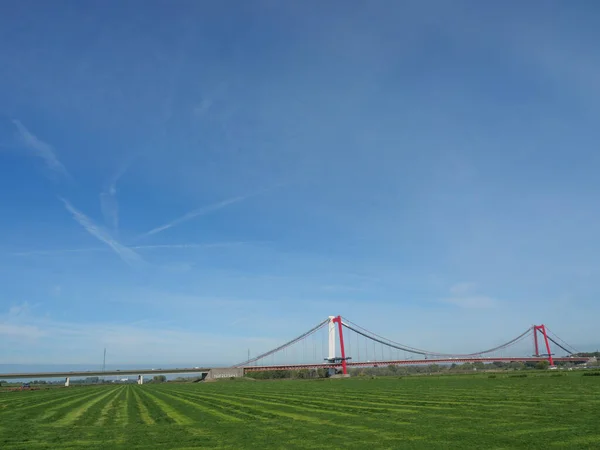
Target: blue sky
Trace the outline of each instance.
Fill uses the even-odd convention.
[[[599,8],[595,2],[355,2],[261,2],[96,2],[6,2],[0,21],[0,341],[0,358],[6,363],[83,363],[99,361],[105,345],[116,362],[236,362],[300,333],[330,315],[342,315],[391,339],[436,351],[475,351],[510,339],[531,324],[544,323],[572,345],[595,350],[600,343],[598,329],[600,282],[598,117],[600,112]]]

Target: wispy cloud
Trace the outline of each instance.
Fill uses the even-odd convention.
[[[108,232],[97,225],[88,217],[86,215],[79,211],[66,200],[60,197],[66,208],[73,216],[76,221],[89,233],[108,246],[125,262],[131,266],[138,266],[145,261],[133,250],[123,245],[113,238]]]
[[[92,252],[107,251],[106,247],[83,247],[85,248],[69,249],[37,250],[32,250],[9,253],[13,256],[20,256],[24,257],[33,256],[47,256],[58,255],[74,253],[83,253]]]
[[[7,338],[30,339],[35,339],[43,337],[47,334],[36,326],[26,325],[22,325],[6,323],[0,323],[0,336]]]
[[[118,322],[71,322],[59,321],[46,316],[29,315],[18,320],[0,310],[0,338],[12,345],[18,343],[22,346],[18,355],[12,357],[11,363],[84,363],[91,364],[90,348],[108,347],[111,363],[147,364],[151,362],[166,364],[181,363],[197,365],[199,355],[205,363],[230,365],[240,359],[239,341],[243,341],[254,348],[264,350],[274,347],[280,343],[281,339],[263,337],[216,335],[213,331],[184,330],[174,324],[168,324],[162,321],[151,321],[145,320],[126,323]],[[64,354],[63,348],[69,348],[68,356]]]
[[[459,307],[468,309],[489,308],[493,307],[497,305],[497,301],[489,296],[480,295],[475,292],[477,285],[471,282],[464,282],[453,285],[450,289],[450,297],[442,299],[443,303],[451,304]]]
[[[19,120],[13,119],[12,121],[17,129],[20,140],[23,146],[34,152],[35,155],[43,159],[47,167],[54,172],[66,177],[69,176],[67,171],[63,164],[58,159],[52,146],[38,138],[27,129]]]
[[[193,111],[197,116],[201,116],[207,113],[211,106],[213,102],[209,99],[203,99],[199,104],[194,107]]]
[[[144,250],[147,249],[151,250],[160,249],[194,249],[215,248],[230,247],[253,243],[248,241],[233,241],[231,242],[219,242],[200,244],[167,244],[145,245],[140,245],[130,246],[130,248],[135,249],[140,249]]]
[[[191,211],[178,218],[158,227],[155,228],[139,236],[138,239],[142,239],[161,232],[199,216],[205,215],[224,208],[230,205],[241,202],[264,192],[267,190],[260,190],[262,191],[255,192],[245,195],[238,196],[227,199],[214,204],[198,208]]]
[[[451,294],[455,295],[456,296],[461,296],[469,293],[474,291],[476,287],[476,284],[472,282],[461,282],[463,283],[458,283],[452,286],[450,289]]]
[[[339,284],[327,284],[329,285],[324,285],[320,288],[324,291],[332,293],[339,293],[352,292],[365,291],[365,288],[359,286],[355,286]]]
[[[119,211],[117,197],[117,183],[127,170],[132,160],[128,160],[126,163],[122,164],[112,177],[107,181],[100,195],[101,208],[106,224],[111,227],[114,232],[118,232],[119,220]]]
[[[486,296],[465,296],[463,297],[452,297],[444,299],[443,298],[443,302],[447,303],[463,308],[471,309],[482,308],[490,308],[496,306],[497,302],[493,298]]]
[[[162,250],[160,249],[171,250],[202,249],[232,247],[249,244],[254,244],[257,242],[243,241],[233,241],[229,242],[197,243],[169,244],[141,245],[125,246],[133,250]],[[33,256],[50,256],[68,254],[109,251],[109,248],[103,247],[84,247],[82,248],[45,250],[41,249],[37,250],[32,250],[10,253],[11,256],[20,256],[24,257]]]

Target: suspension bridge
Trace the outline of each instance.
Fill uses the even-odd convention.
[[[484,350],[467,353],[451,353],[426,350],[399,343],[368,330],[340,316],[329,316],[310,329],[284,344],[230,367],[202,367],[170,369],[137,369],[102,371],[16,373],[0,374],[0,379],[23,379],[67,377],[66,386],[70,377],[98,375],[138,375],[138,382],[143,384],[143,375],[196,373],[215,378],[234,376],[242,376],[245,372],[260,371],[315,369],[324,368],[347,375],[349,368],[397,365],[510,362],[530,362],[547,361],[551,367],[558,362],[585,363],[591,358],[578,356],[578,351],[555,334],[544,325],[532,325],[517,336],[503,343]],[[553,353],[552,347],[561,354]]]
[[[470,353],[451,353],[426,350],[399,343],[381,336],[339,316],[330,316],[306,332],[278,347],[233,366],[247,371],[286,370],[313,369],[323,367],[341,370],[342,374],[347,374],[350,367],[360,367],[398,365],[465,363],[470,362],[530,362],[547,361],[551,367],[557,362],[568,362],[578,363],[587,362],[590,358],[575,356],[578,351],[552,332],[544,325],[533,325],[514,338],[494,347]],[[558,357],[552,352],[551,343],[564,354]],[[320,341],[325,343],[319,352],[317,335],[324,334]],[[319,354],[326,356],[319,359]]]

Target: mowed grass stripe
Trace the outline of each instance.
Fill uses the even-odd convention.
[[[260,400],[253,397],[246,397],[238,394],[233,397],[229,397],[225,395],[220,395],[219,400],[223,402],[227,402],[233,405],[242,405],[247,407],[256,403],[261,403],[255,407],[272,414],[294,419],[299,420],[303,420],[322,425],[331,424],[333,426],[351,431],[359,431],[363,433],[371,433],[376,434],[387,439],[395,439],[395,434],[387,431],[392,426],[405,426],[411,423],[396,417],[387,416],[384,423],[379,416],[375,422],[380,425],[382,429],[377,430],[370,426],[361,425],[366,422],[371,422],[373,418],[366,414],[354,414],[341,411],[324,410],[317,408],[303,407],[282,402]],[[296,410],[300,410],[308,413],[311,415],[302,415],[292,412]],[[342,403],[334,406],[341,410],[345,410],[345,405]],[[331,415],[345,418],[341,419],[332,418]],[[325,419],[321,418],[325,414]]]
[[[75,422],[84,416],[88,410],[98,404],[104,400],[108,401],[109,396],[113,394],[118,388],[114,388],[109,390],[104,394],[98,395],[75,408],[69,408],[69,411],[63,416],[54,422],[53,426],[63,426],[71,424]]]
[[[151,404],[153,403],[161,412],[165,416],[171,419],[175,423],[179,425],[185,425],[193,423],[193,420],[178,411],[162,399],[155,394],[150,392],[146,389],[140,392],[141,396],[149,399]],[[153,408],[149,408],[151,412]]]
[[[92,388],[91,392],[82,389],[76,394],[78,395],[71,396],[65,399],[58,399],[58,401],[52,403],[50,408],[47,408],[48,405],[40,405],[32,411],[29,411],[36,406],[33,405],[27,408],[23,408],[23,411],[27,410],[27,415],[33,418],[37,418],[41,421],[45,421],[60,416],[63,411],[66,413],[72,408],[78,405],[86,402],[90,399],[96,398],[106,392],[106,388]]]
[[[401,392],[391,392],[385,396],[366,393],[361,393],[360,399],[354,399],[351,392],[346,393],[342,392],[329,393],[326,397],[333,401],[346,402],[358,401],[363,402],[368,401],[373,404],[383,405],[396,405],[399,403],[412,403],[444,405],[451,407],[459,405],[469,404],[473,406],[494,407],[499,403],[504,404],[509,403],[504,401],[498,402],[497,398],[494,399],[494,403],[480,399],[477,401],[461,397],[454,397],[445,401],[442,397],[430,400],[426,398],[428,396],[420,392],[416,396],[414,391],[409,393]],[[315,396],[309,394],[301,394],[301,396],[311,399]],[[281,394],[277,393],[272,395],[281,395],[283,396],[296,395],[288,393]],[[513,402],[521,407],[524,402]]]
[[[229,421],[252,420],[263,420],[277,417],[264,411],[245,407],[244,405],[236,404],[233,408],[231,403],[224,402],[207,398],[193,393],[178,391],[169,391],[169,393],[162,392],[166,395],[174,395],[189,402],[193,403],[194,407],[202,413],[201,420],[207,420],[205,413],[217,419]]]
[[[453,397],[448,397],[434,393],[431,395],[422,394],[417,400],[423,403],[432,403],[445,405],[468,404],[475,406],[487,407],[491,407],[492,401],[494,407],[498,406],[510,408],[518,406],[528,405],[537,402],[542,402],[546,403],[550,399],[544,399],[539,396],[534,396],[519,398],[499,398],[498,392],[493,396],[483,396],[475,397],[458,395]],[[416,399],[413,393],[397,392],[384,397],[388,399],[391,398],[402,401],[413,401]],[[561,402],[550,402],[555,403],[563,403]]]
[[[282,408],[306,411],[314,414],[330,416],[331,415],[343,417],[352,417],[358,415],[358,413],[345,412],[343,407],[339,406],[344,404],[341,402],[336,405],[333,402],[330,404],[314,406],[310,404],[303,406],[301,401],[299,402],[295,402],[289,399],[281,400],[277,399],[277,397],[271,397],[271,399],[267,400],[256,395],[252,396],[238,395],[233,396],[237,401],[241,401],[246,404],[258,403]],[[232,399],[232,397],[226,394],[211,393],[206,395],[212,395],[218,398]]]
[[[102,407],[98,415],[92,418],[91,416],[88,420],[91,422],[93,420],[95,425],[100,425],[108,424],[109,415],[114,415],[110,412],[114,410],[114,409],[118,399],[125,391],[126,387],[122,386],[121,388],[116,391],[115,395],[102,405]]]
[[[235,395],[235,397],[246,401],[262,403],[274,405],[279,405],[312,412],[319,413],[350,417],[365,413],[360,408],[354,409],[346,405],[342,408],[339,407],[345,402],[312,400],[308,400],[291,395],[284,397],[278,394],[270,395],[252,393],[252,395]],[[403,410],[403,412],[414,412],[410,410]],[[227,394],[216,394],[228,397]]]
[[[107,395],[102,399],[98,401],[93,403],[78,419],[73,423],[79,426],[83,426],[96,425],[101,418],[104,412],[110,405],[118,396],[123,387],[122,386],[111,388],[111,395]]]
[[[144,406],[148,412],[149,416],[155,424],[174,424],[175,422],[172,417],[168,416],[159,405],[150,398],[145,392],[146,389],[141,389],[136,392],[140,400],[140,404]]]
[[[471,412],[476,413],[481,409],[490,410],[488,413],[506,414],[506,411],[498,412],[499,409],[507,409],[514,410],[515,406],[507,406],[498,401],[485,403],[481,402],[473,403],[460,400],[435,402],[435,400],[424,400],[415,396],[409,397],[408,396],[397,398],[395,402],[389,401],[390,396],[386,397],[388,401],[384,401],[378,397],[366,395],[357,400],[348,396],[338,395],[327,396],[331,404],[344,404],[346,408],[371,409],[372,412],[381,411],[397,412],[402,413],[416,412],[421,409],[446,410],[450,411],[455,410],[457,406],[470,408]],[[297,396],[293,394],[271,394],[253,393],[253,396],[257,396],[273,398],[285,398],[294,401],[299,398],[306,399],[306,403],[318,403],[309,396]],[[524,405],[521,403],[519,407],[525,409],[535,408],[535,405]],[[376,399],[376,401],[370,401]]]
[[[249,398],[237,394],[234,398],[224,394],[218,394],[213,392],[205,396],[212,396],[220,401],[227,402],[234,405],[239,404],[248,407],[254,407],[271,413],[277,415],[320,424],[329,423],[329,419],[330,411],[314,410],[316,409],[294,406],[290,406],[285,403],[267,401]],[[335,415],[348,417],[352,417],[352,414],[338,412],[337,414],[332,413],[331,415]],[[311,413],[311,416],[294,413],[298,410]],[[321,419],[316,416],[326,415],[328,419]],[[262,405],[272,406],[276,409],[266,407]],[[258,402],[261,406],[256,405]]]
[[[315,423],[319,424],[328,423],[327,421],[320,420],[316,418],[302,415],[291,412],[282,411],[277,409],[274,410],[262,407],[259,408],[263,411],[266,411],[276,415],[303,421]],[[237,404],[240,406],[248,406],[248,404],[244,402],[238,403],[240,402],[235,403],[231,400],[226,399],[222,399],[222,397],[217,397],[216,401],[223,401],[228,403],[234,406]]]
[[[219,397],[218,401],[229,404],[236,408],[247,407],[251,406],[253,409],[265,412],[280,418],[290,419],[307,422],[314,426],[318,426],[323,429],[318,433],[325,433],[328,427],[335,427],[345,430],[345,433],[370,434],[376,435],[378,440],[385,439],[389,441],[394,441],[398,439],[398,434],[394,432],[389,432],[390,424],[388,423],[381,429],[375,429],[372,427],[364,426],[365,417],[341,412],[338,413],[348,419],[348,423],[344,423],[338,420],[334,420],[329,417],[320,419],[313,409],[309,408],[304,409],[313,414],[308,415],[295,413],[296,407],[292,407],[292,412],[284,403],[264,402],[258,402],[277,407],[274,409],[263,405],[252,406],[254,400],[248,398],[245,402],[235,401],[241,397],[238,395],[232,398],[227,398]],[[391,426],[405,426],[406,422],[395,420]],[[215,394],[214,391],[209,394]],[[186,395],[192,395],[187,392]]]
[[[121,409],[119,414],[120,420],[119,425],[129,425],[129,403],[131,400],[130,392],[130,388],[131,387],[127,386],[122,395],[121,404]]]
[[[109,419],[107,422],[108,425],[116,425],[121,427],[126,425],[128,421],[126,400],[127,388],[125,385],[123,390],[122,390],[115,404],[113,411],[114,415],[109,413]]]
[[[0,393],[0,408],[4,406],[10,406],[14,408],[18,408],[26,405],[29,403],[42,401],[48,398],[52,398],[65,388],[54,388],[43,391],[17,391]]]
[[[197,421],[202,421],[206,420],[206,414],[228,422],[240,422],[244,420],[240,415],[244,416],[243,412],[228,409],[222,405],[216,409],[212,404],[210,408],[203,404],[189,400],[188,400],[187,396],[183,397],[172,393],[157,390],[154,394],[161,396],[165,401],[170,402],[179,403],[179,406],[187,410],[190,415]]]
[[[279,416],[268,412],[261,408],[252,407],[238,402],[212,398],[194,393],[177,390],[171,392],[180,397],[187,399],[193,399],[196,407],[207,413],[220,418],[225,418],[232,417],[242,419],[257,419],[261,420],[274,419]]]
[[[141,417],[140,412],[137,405],[137,401],[134,395],[133,386],[128,386],[127,389],[125,404],[127,420],[127,424],[143,424],[144,422]]]
[[[253,393],[251,398],[255,398],[269,400],[284,400],[290,404],[311,405],[315,405],[327,409],[339,410],[339,405],[342,404],[344,411],[351,412],[355,414],[362,414],[366,412],[375,413],[382,413],[387,414],[391,413],[398,414],[411,414],[418,413],[418,408],[401,407],[401,405],[390,403],[376,403],[366,402],[359,400],[352,400],[345,398],[327,398],[327,400],[318,400],[305,396],[296,396],[293,394],[282,395],[278,393],[276,394]]]
[[[68,393],[64,391],[59,392],[52,398],[41,402],[37,402],[34,400],[23,406],[16,408],[11,408],[6,411],[11,414],[20,414],[24,412],[28,412],[24,415],[30,416],[28,411],[31,409],[41,409],[42,406],[46,407],[55,403],[62,403],[71,399],[80,398],[85,395],[86,396],[95,395],[87,390],[74,389],[75,392]],[[99,389],[97,388],[88,388],[91,389]]]
[[[337,448],[432,448],[598,448],[600,428],[600,400],[596,394],[600,387],[600,377],[584,377],[573,372],[566,377],[532,379],[488,379],[486,375],[465,377],[428,377],[359,379],[314,381],[187,383],[71,387],[47,391],[18,392],[4,398],[0,411],[0,448],[31,449],[68,448],[74,450],[88,448],[151,448],[159,450],[174,448],[319,448],[332,444]],[[63,426],[51,426],[54,419],[64,419],[64,414],[93,403],[78,419]],[[192,423],[181,424],[168,414],[174,412],[186,417]],[[207,413],[206,409],[237,417],[234,421]],[[50,419],[39,420],[44,413],[54,414]],[[144,421],[141,408],[145,408],[148,419]],[[331,414],[332,409],[348,415]],[[99,420],[105,411],[108,417]]]
[[[137,423],[141,422],[147,425],[152,425],[156,422],[151,416],[148,407],[144,403],[139,394],[137,389],[130,387],[128,388],[132,393],[132,397],[134,401],[129,409],[130,409],[129,417],[130,419],[129,423]]]

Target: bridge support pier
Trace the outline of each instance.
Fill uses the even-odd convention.
[[[329,344],[328,361],[335,361],[336,356],[335,333],[335,316],[329,316],[328,333]]]
[[[550,366],[553,366],[554,364],[547,334],[545,326],[543,325],[533,325],[534,338],[535,352],[536,356],[539,356],[538,340],[537,333],[540,332],[544,339],[544,343],[547,351],[548,359]]]
[[[342,367],[342,371],[343,375],[348,375],[347,368],[347,363],[346,359],[344,343],[343,334],[343,328],[341,316],[337,316],[331,321],[338,324],[338,329],[340,344],[341,357]]]
[[[345,353],[343,334],[343,325],[341,316],[329,316],[328,331],[329,349],[329,353],[326,359],[330,364],[333,364],[341,362],[342,366],[342,371],[344,375],[347,375],[347,359]],[[336,357],[336,325],[337,323],[339,337],[341,357]]]
[[[69,387],[70,385],[70,377],[66,377],[65,382],[65,387]]]

